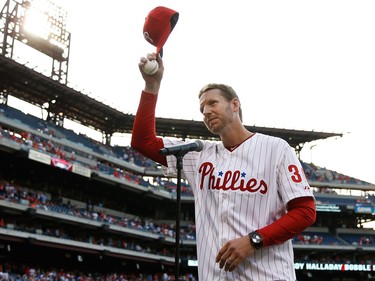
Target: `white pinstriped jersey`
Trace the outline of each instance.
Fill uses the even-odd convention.
[[[193,189],[195,201],[195,212],[197,243],[198,273],[200,281],[233,280],[259,281],[280,280],[295,281],[294,258],[292,245],[290,240],[278,245],[268,246],[256,251],[254,256],[249,257],[239,264],[233,272],[227,272],[220,268],[215,259],[219,250],[227,241],[246,235],[250,232],[270,224],[286,213],[286,206],[289,201],[298,197],[313,196],[299,160],[291,147],[283,139],[256,133],[230,153],[220,142],[206,141],[203,150],[199,152],[191,152],[183,157],[183,175],[189,182]],[[168,168],[164,170],[167,174],[176,174],[176,159],[173,155],[167,157],[168,163]],[[166,147],[182,143],[180,141],[164,137],[164,143]]]

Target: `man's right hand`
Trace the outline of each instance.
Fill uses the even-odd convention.
[[[153,54],[147,54],[147,58],[145,57],[141,57],[138,65],[143,78],[145,82],[145,87],[144,91],[150,93],[154,94],[158,94],[160,88],[162,77],[163,77],[164,69],[163,61],[161,57],[155,53],[151,53]],[[152,75],[150,75],[146,74],[143,70],[144,65],[147,63],[147,59],[150,60],[155,60],[158,62],[159,66],[157,72]]]

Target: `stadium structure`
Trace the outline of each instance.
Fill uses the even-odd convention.
[[[196,252],[193,196],[188,183],[183,181],[178,191],[175,179],[164,177],[158,165],[129,148],[110,144],[113,133],[131,133],[134,115],[123,113],[68,86],[68,74],[70,34],[65,28],[64,13],[61,8],[53,6],[54,14],[48,14],[47,20],[54,31],[40,36],[29,33],[22,25],[33,8],[32,1],[7,0],[0,12],[0,152],[0,280],[174,280],[177,266],[180,280],[197,280]],[[317,207],[317,219],[315,224],[292,240],[295,253],[295,267],[298,280],[337,280],[356,281],[375,280],[375,230],[362,227],[364,223],[374,221],[375,201],[373,184],[309,163],[301,162],[315,195]],[[184,139],[216,139],[206,129],[202,121],[157,118],[157,134],[164,136],[172,136]],[[342,136],[342,134],[248,126],[251,130],[284,138],[299,154],[303,146],[313,141]],[[16,56],[17,44],[24,44],[50,57],[52,61],[52,71],[46,74],[30,67]],[[102,133],[102,143],[64,127],[64,120],[70,120]],[[14,97],[39,108],[47,113],[45,118],[40,118],[8,105],[9,97]],[[180,192],[181,198],[180,225],[176,228],[177,196]],[[176,247],[179,251],[180,263],[176,263]],[[176,232],[180,238],[176,245]]]

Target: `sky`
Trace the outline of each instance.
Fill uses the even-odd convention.
[[[155,52],[155,48],[144,39],[142,34],[144,21],[149,11],[158,6],[165,6],[179,12],[179,19],[164,47],[164,58],[165,71],[156,109],[157,117],[171,118],[201,121],[203,116],[199,113],[198,93],[202,86],[212,82],[228,84],[235,89],[241,100],[245,125],[344,134],[341,138],[326,139],[305,144],[301,154],[301,160],[375,184],[374,154],[375,131],[372,124],[374,118],[372,96],[375,92],[375,1],[341,0],[293,1],[267,0],[263,1],[223,0],[156,1],[152,0],[125,1],[121,0],[55,0],[57,4],[67,11],[67,29],[71,34],[68,77],[69,85],[125,113],[135,114],[144,84],[138,68],[139,59],[148,53]],[[113,139],[113,144],[125,144],[130,138],[123,136],[118,136]],[[48,70],[51,62],[43,62]],[[31,62],[37,55],[28,55]],[[42,59],[38,59],[35,64],[42,64]],[[0,0],[1,8],[6,0]]]

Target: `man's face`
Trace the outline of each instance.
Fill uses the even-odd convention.
[[[225,128],[233,122],[234,115],[235,115],[233,110],[234,106],[233,101],[228,101],[221,95],[220,90],[216,89],[212,89],[203,93],[200,98],[200,110],[203,115],[203,120],[205,124],[209,131],[216,134],[220,134]]]

